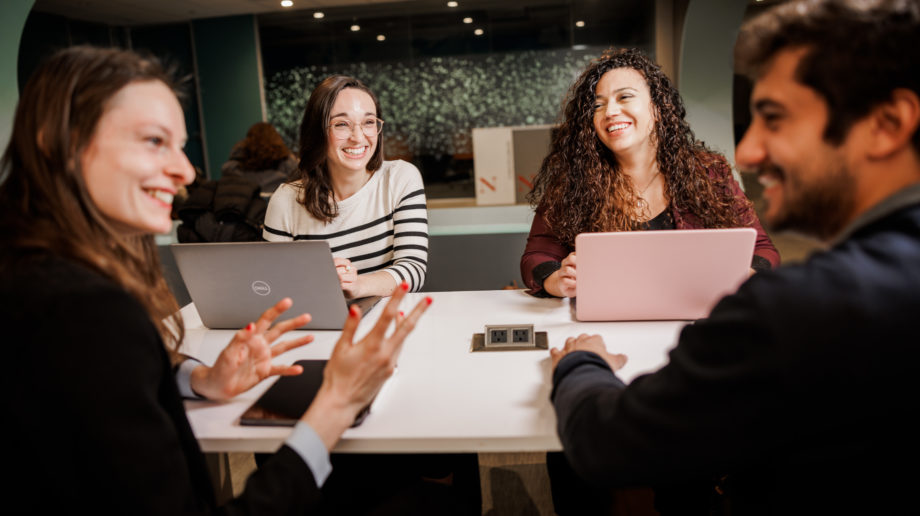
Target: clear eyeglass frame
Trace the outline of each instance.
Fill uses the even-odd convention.
[[[349,137],[354,134],[355,124],[352,120],[346,119],[334,119],[328,126],[337,138],[344,139]],[[382,132],[384,120],[376,117],[369,117],[361,122],[360,128],[363,134],[368,137],[373,137],[378,135]]]

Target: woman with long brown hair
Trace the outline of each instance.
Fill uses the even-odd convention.
[[[283,447],[252,476],[242,497],[218,509],[201,451],[186,418],[182,396],[227,400],[272,375],[301,373],[300,366],[273,365],[273,357],[313,340],[310,336],[274,343],[285,333],[310,321],[307,314],[274,324],[292,301],[283,299],[237,333],[210,367],[180,355],[184,325],[162,275],[152,234],[171,229],[171,203],[178,188],[192,180],[194,172],[183,151],[187,133],[173,78],[155,61],[124,50],[76,47],[58,52],[37,69],[25,87],[16,111],[10,142],[0,162],[0,323],[6,330],[6,371],[2,376],[4,435],[10,443],[5,463],[14,474],[4,484],[6,509],[13,512],[120,514],[301,513],[319,502],[319,487],[329,473],[329,451],[392,372],[400,344],[430,300],[424,301],[385,338],[385,333],[408,286],[400,287],[367,338],[351,342],[361,314],[353,310],[326,367],[322,388]]]
[[[389,295],[398,284],[406,281],[413,292],[419,290],[424,283],[427,268],[428,238],[426,201],[421,175],[414,165],[401,160],[385,161],[383,153],[383,122],[380,104],[370,88],[354,77],[335,75],[324,79],[313,91],[308,101],[300,128],[299,169],[294,181],[281,185],[272,197],[266,213],[263,237],[270,241],[301,240],[324,240],[329,242],[344,293],[351,298]]]
[[[576,273],[575,236],[583,232],[744,227],[754,227],[758,234],[751,266],[753,271],[771,268],[779,263],[778,253],[763,230],[750,203],[734,179],[726,159],[695,138],[685,118],[685,110],[678,91],[659,67],[636,49],[609,50],[587,67],[568,92],[560,123],[529,198],[537,209],[521,264],[522,276],[534,295],[568,297],[575,295]]]

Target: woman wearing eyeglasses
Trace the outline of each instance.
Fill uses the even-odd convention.
[[[281,185],[273,194],[266,213],[263,237],[270,241],[299,240],[328,240],[346,297],[388,296],[404,280],[414,292],[422,287],[427,268],[428,240],[426,200],[420,173],[412,164],[400,160],[383,161],[383,123],[379,102],[371,90],[356,78],[337,75],[324,79],[310,95],[300,128],[299,165],[295,180]],[[323,488],[329,514],[364,514],[386,506],[389,512],[404,514],[441,514],[451,505],[453,513],[481,514],[477,457],[473,454],[390,455],[332,454],[333,471]]]
[[[300,129],[300,161],[295,181],[281,185],[273,195],[267,210],[263,235],[268,241],[303,240],[325,240],[329,242],[343,289],[347,297],[387,296],[404,280],[414,292],[423,286],[427,265],[428,243],[426,199],[420,172],[411,164],[400,160],[384,161],[381,111],[378,100],[366,85],[352,77],[336,75],[323,80],[312,93],[307,104]]]

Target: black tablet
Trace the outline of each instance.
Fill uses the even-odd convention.
[[[248,426],[294,426],[306,411],[317,393],[323,381],[323,371],[327,360],[300,360],[294,363],[303,367],[303,372],[295,376],[285,376],[280,378],[251,406],[240,416],[240,424]],[[369,405],[358,414],[352,426],[357,426],[363,421],[369,411]]]

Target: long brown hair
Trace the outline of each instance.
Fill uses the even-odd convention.
[[[528,198],[531,203],[545,208],[544,218],[562,243],[573,245],[576,234],[587,232],[632,230],[639,227],[637,208],[638,195],[629,177],[623,173],[615,156],[597,137],[593,122],[597,83],[606,72],[619,68],[631,68],[642,74],[649,86],[655,119],[655,129],[652,135],[657,146],[657,165],[665,181],[665,195],[676,209],[695,217],[707,228],[729,227],[747,224],[732,208],[735,201],[729,181],[733,180],[729,174],[710,174],[707,169],[727,166],[724,157],[711,151],[695,138],[685,118],[685,110],[679,93],[657,64],[635,49],[610,49],[590,64],[567,93],[558,128],[554,133],[550,152],[544,160]]]
[[[330,222],[337,216],[338,210],[333,198],[333,190],[327,164],[328,126],[332,108],[339,93],[346,88],[353,88],[363,91],[369,95],[374,103],[378,119],[383,117],[378,99],[368,87],[356,78],[342,75],[333,75],[323,80],[313,91],[306,106],[300,129],[299,149],[300,160],[297,180],[301,180],[302,192],[298,200],[312,217],[324,222]],[[367,165],[369,171],[375,171],[380,168],[383,162],[383,132],[377,136],[377,146]]]
[[[264,122],[257,122],[250,127],[244,139],[238,143],[234,151],[241,151],[240,163],[245,170],[258,171],[277,168],[281,162],[293,155],[278,132],[271,124]]]
[[[55,54],[36,70],[24,88],[16,110],[10,142],[0,162],[4,182],[0,187],[0,236],[7,248],[44,250],[81,263],[121,286],[144,307],[173,357],[185,333],[177,304],[161,274],[160,263],[153,236],[124,236],[115,230],[91,199],[84,181],[80,157],[90,143],[98,123],[113,96],[128,84],[144,81],[161,81],[175,91],[177,85],[172,73],[165,70],[156,59],[142,57],[129,51],[88,47],[71,47]]]

